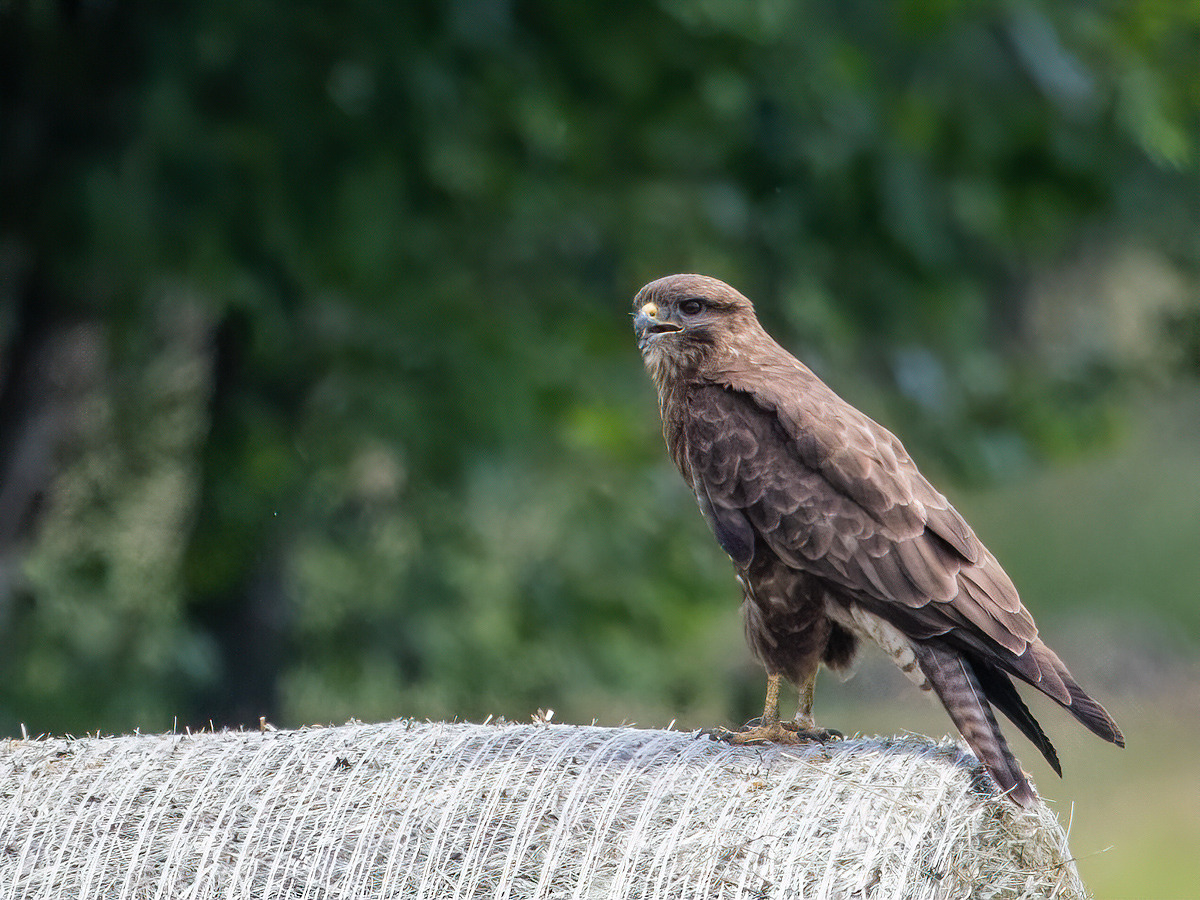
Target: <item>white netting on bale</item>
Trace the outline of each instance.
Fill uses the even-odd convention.
[[[1085,896],[1056,817],[1043,806],[1024,812],[995,797],[973,758],[948,741],[860,739],[809,747],[735,747],[681,732],[546,725],[476,725],[402,722],[293,731],[11,741],[0,744],[0,898],[650,898],[1072,898]]]

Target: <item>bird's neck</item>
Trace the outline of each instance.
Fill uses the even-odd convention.
[[[697,366],[694,374],[696,378],[710,383],[727,385],[738,380],[738,376],[746,372],[783,367],[790,369],[801,364],[754,321],[753,326],[739,331],[722,344],[719,352],[710,354]]]

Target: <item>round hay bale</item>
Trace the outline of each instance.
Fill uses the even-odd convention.
[[[848,740],[825,746],[736,747],[684,732],[551,725],[396,723],[274,731],[7,741],[0,745],[0,897],[7,898],[790,898],[949,898],[1086,897],[1056,818],[1044,805],[1025,812],[998,796],[974,759],[956,744],[916,738]]]

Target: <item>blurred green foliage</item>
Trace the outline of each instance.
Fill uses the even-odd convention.
[[[644,281],[677,270],[723,276],[757,301],[767,325],[848,396],[897,428],[918,457],[962,480],[992,479],[1026,460],[1069,454],[1113,434],[1121,361],[1098,356],[1070,369],[1049,367],[1026,347],[1027,279],[1088,239],[1137,240],[1185,271],[1196,271],[1195,5],[1169,2],[616,2],[132,2],[0,0],[0,310],[10,400],[22,344],[33,332],[62,334],[82,376],[68,394],[71,425],[51,448],[35,513],[4,529],[0,611],[0,731],[118,729],[254,722],[524,714],[542,705],[578,719],[746,707],[713,633],[737,627],[733,580],[662,451],[653,401],[629,334],[626,302]],[[7,477],[47,392],[1,404]]]

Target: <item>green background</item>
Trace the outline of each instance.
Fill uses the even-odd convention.
[[[1193,751],[1200,734],[1200,311],[1197,307],[1197,4],[1190,2],[518,2],[131,2],[0,0],[0,733],[94,732],[419,717],[520,718],[551,707],[558,721],[694,726],[737,723],[756,713],[763,682],[743,646],[732,573],[663,452],[652,391],[632,342],[628,301],[645,281],[679,270],[727,279],[754,300],[767,327],[846,397],[896,432],[1006,565],[1051,642],[1126,728],[1126,753],[1101,745],[1051,708],[1039,706],[1068,775],[1059,784],[1025,744],[1017,750],[1067,822],[1083,873],[1098,896],[1183,896],[1195,885],[1200,803]],[[950,724],[869,660],[855,682],[822,682],[817,715],[841,730],[945,732]]]

